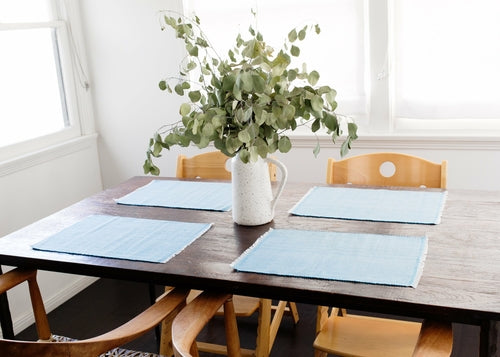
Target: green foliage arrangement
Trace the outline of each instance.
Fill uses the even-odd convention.
[[[179,15],[175,17],[168,13],[162,13],[162,30],[168,26],[174,30],[176,37],[184,41],[187,55],[181,66],[178,77],[165,78],[159,82],[159,89],[182,96],[187,96],[190,101],[181,105],[179,111],[181,118],[178,122],[161,127],[150,140],[147,158],[143,167],[146,174],[158,175],[160,170],[153,162],[153,158],[160,157],[162,150],[177,145],[184,147],[194,144],[200,148],[206,148],[211,142],[218,150],[231,157],[238,154],[243,162],[255,161],[277,151],[285,153],[291,149],[291,142],[286,133],[302,125],[308,125],[313,133],[324,127],[334,142],[342,133],[340,122],[346,121],[347,132],[340,149],[342,156],[346,154],[357,137],[357,125],[347,118],[336,114],[336,91],[328,86],[315,87],[321,75],[316,71],[307,72],[305,64],[302,69],[290,68],[292,58],[300,55],[300,49],[296,42],[304,40],[308,32],[321,33],[318,25],[306,26],[289,32],[282,49],[278,52],[266,44],[262,35],[253,28],[249,28],[250,38],[245,41],[239,33],[234,48],[228,51],[228,58],[221,58],[213,48],[201,29],[198,16],[191,20]],[[319,139],[313,154],[319,154]]]

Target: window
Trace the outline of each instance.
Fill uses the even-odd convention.
[[[185,0],[185,11],[189,16],[194,13],[200,17],[202,27],[215,46],[224,54],[233,43],[237,32],[244,34],[251,23],[257,28],[274,48],[278,47],[290,29],[308,23],[318,23],[322,29],[320,36],[309,36],[301,46],[300,60],[319,71],[324,82],[337,89],[339,106],[337,112],[352,116],[358,124],[362,133],[387,134],[473,134],[498,133],[500,129],[500,92],[496,88],[500,80],[500,24],[497,20],[500,9],[498,0],[419,0],[338,0],[334,1],[312,0],[308,2],[289,0],[218,1],[216,6],[205,0]],[[255,23],[249,8],[257,11]]]
[[[399,0],[393,2],[392,31],[393,58],[394,110],[395,124],[403,128],[418,127],[419,122],[436,127],[440,125],[450,128],[457,128],[469,121],[472,127],[498,125],[500,117],[500,92],[497,87],[500,82],[500,40],[500,24],[497,19],[500,12],[500,3],[495,0],[468,1],[464,0],[423,0],[419,1]]]
[[[225,56],[230,48],[234,47],[236,37],[239,32],[243,38],[249,38],[248,28],[251,26],[261,32],[267,42],[277,51],[281,48],[290,30],[318,23],[321,29],[320,35],[310,33],[300,45],[301,53],[296,63],[299,68],[306,62],[309,70],[317,69],[321,76],[318,85],[327,84],[336,89],[341,87],[342,91],[338,91],[339,110],[354,115],[366,115],[365,66],[365,28],[363,17],[365,4],[363,0],[338,0],[334,1],[314,0],[307,2],[296,0],[255,0],[250,2],[241,0],[219,0],[214,7],[213,2],[202,0],[186,0],[185,5],[187,15],[197,14],[201,21],[201,27],[216,49],[220,49],[220,55]],[[220,18],[224,18],[224,26],[220,25]],[[251,13],[252,9],[256,11],[256,18]]]
[[[79,115],[77,110],[74,74],[72,67],[75,57],[67,23],[63,18],[63,1],[47,0],[1,0],[0,5],[0,46],[2,50],[0,61],[0,159],[4,159],[16,154],[38,149],[42,147],[81,135]]]

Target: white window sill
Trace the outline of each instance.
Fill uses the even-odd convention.
[[[358,139],[353,142],[353,148],[388,149],[407,149],[462,150],[466,151],[475,150],[500,150],[500,135],[476,135],[472,136],[458,135],[413,135],[395,134],[391,135],[385,134],[368,134],[358,133]],[[332,143],[331,137],[323,133],[316,135],[303,133],[296,133],[292,132],[289,136],[292,142],[293,147],[306,147],[310,148],[315,146],[318,139],[322,148],[331,148],[338,147],[343,142],[343,138],[339,138],[336,143]]]
[[[98,134],[89,135],[80,137],[55,145],[27,154],[6,160],[0,162],[0,177],[8,175],[28,168],[34,166],[80,151],[90,148],[92,146],[96,145]]]

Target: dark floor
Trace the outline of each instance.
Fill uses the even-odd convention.
[[[53,333],[80,339],[91,337],[111,329],[126,321],[146,308],[149,303],[148,286],[143,284],[105,279],[101,279],[49,314],[49,319]],[[315,307],[311,305],[298,304],[300,319],[298,324],[294,326],[292,318],[288,316],[284,317],[271,353],[271,357],[313,356],[312,343],[314,337],[315,319]],[[454,325],[454,350],[452,356],[457,357],[470,357],[477,356],[479,333],[478,327],[463,325]],[[239,319],[238,323],[242,347],[254,348],[257,317],[252,317],[245,319]],[[142,351],[157,352],[155,334],[152,332],[131,343],[126,347]],[[223,325],[221,319],[216,319],[200,334],[200,340],[212,340],[217,336],[223,335]],[[21,339],[35,339],[36,333],[33,325],[16,336]],[[162,289],[158,287],[158,294]]]

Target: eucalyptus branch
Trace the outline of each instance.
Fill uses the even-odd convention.
[[[162,10],[158,13],[163,15],[166,14],[172,14],[176,16],[180,19],[184,21],[184,23],[188,23],[196,27],[198,30],[200,34],[201,38],[203,38],[208,44],[208,48],[210,48],[215,54],[217,58],[221,61],[222,61],[222,57],[220,56],[215,48],[212,44],[208,37],[203,30],[199,24],[199,20],[196,16],[194,21],[183,14],[176,11],[170,10]],[[165,27],[164,25],[169,25],[166,23],[163,25],[160,18],[160,24],[162,27],[162,31]],[[163,20],[165,20],[165,17],[163,17]]]
[[[174,128],[175,128],[182,124],[182,121],[180,120],[174,123],[161,125],[161,127],[157,129],[156,133],[161,135],[169,132]]]
[[[335,99],[336,91],[328,86],[315,87],[320,77],[317,71],[308,72],[304,65],[302,70],[290,67],[293,57],[299,56],[300,50],[296,42],[304,40],[308,32],[320,33],[318,25],[293,29],[289,32],[282,49],[277,52],[265,43],[262,34],[250,28],[250,39],[246,40],[239,34],[236,38],[236,44],[228,53],[228,59],[221,59],[199,26],[199,19],[190,20],[178,13],[178,20],[164,15],[162,25],[173,27],[177,37],[183,39],[190,60],[183,68],[187,74],[198,66],[201,72],[198,82],[192,81],[180,70],[181,77],[170,77],[160,82],[160,89],[172,91],[167,81],[179,80],[173,90],[179,95],[188,97],[190,102],[181,104],[179,110],[182,120],[161,127],[150,141],[144,168],[145,173],[159,174],[159,169],[153,162],[153,157],[160,157],[163,149],[168,149],[174,145],[184,146],[193,145],[203,148],[211,143],[226,155],[233,156],[240,152],[242,161],[255,161],[259,156],[264,157],[277,151],[285,153],[291,149],[292,144],[286,133],[302,126],[308,126],[318,140],[313,152],[316,156],[319,151],[319,140],[316,132],[324,128],[334,141],[341,133],[341,122],[347,123],[346,138],[341,147],[341,154],[345,155],[350,148],[352,141],[357,138],[357,127],[351,118],[334,113],[337,106]]]

